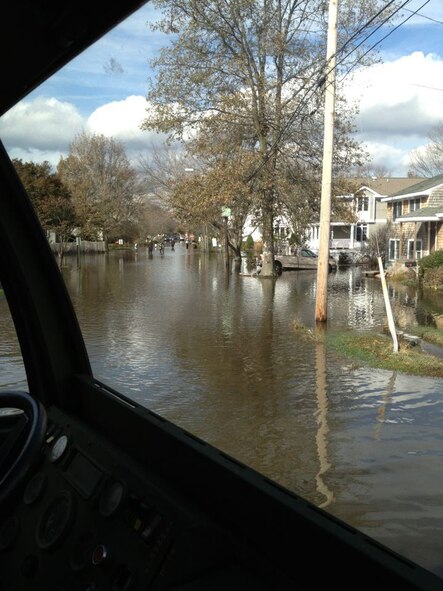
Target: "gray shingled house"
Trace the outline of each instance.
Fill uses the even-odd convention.
[[[417,260],[435,251],[443,248],[443,175],[439,175],[432,178],[425,179],[407,188],[391,194],[380,200],[387,204],[387,220],[392,222],[392,234],[389,240],[389,261],[399,261]]]

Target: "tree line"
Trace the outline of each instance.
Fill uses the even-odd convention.
[[[148,235],[175,230],[177,224],[170,211],[157,203],[150,201],[143,192],[144,187],[139,173],[127,158],[123,144],[113,139],[100,135],[81,132],[71,143],[67,157],[60,159],[54,171],[49,162],[37,163],[14,159],[13,164],[32,202],[44,231],[56,233],[60,254],[63,254],[64,244],[79,236],[84,240],[111,242],[120,239],[133,242],[142,240]]]
[[[190,158],[189,153],[166,148],[151,149],[148,156],[140,156],[137,168],[130,164],[122,144],[111,138],[81,133],[72,141],[67,158],[61,158],[54,172],[48,161],[41,164],[14,159],[13,163],[45,230],[56,234],[61,254],[65,243],[80,235],[84,240],[114,241],[121,238],[129,242],[141,242],[149,236],[165,233],[192,231],[196,234],[210,231],[211,235],[221,238],[223,230],[222,207],[227,204],[232,207],[229,225],[229,243],[233,253],[238,257],[245,239],[243,231],[247,216],[254,215],[254,199],[251,190],[239,172],[246,163],[231,161],[219,167],[203,167],[196,157]],[[443,127],[439,125],[431,131],[428,146],[413,153],[410,173],[425,177],[443,174]],[[292,220],[295,240],[302,244],[306,230],[318,210],[318,185],[317,180],[307,192],[305,205],[298,203],[294,192],[292,204],[285,203],[275,211],[286,213]],[[334,209],[337,219],[352,221],[352,212],[337,198]],[[344,194],[357,188],[351,176],[335,185],[336,194]],[[361,175],[361,166],[357,171],[357,176]],[[261,221],[256,212],[257,224]]]
[[[154,0],[162,16],[152,27],[170,35],[171,41],[152,62],[154,72],[147,95],[147,114],[141,128],[167,134],[168,143],[141,156],[137,168],[130,164],[122,144],[106,136],[81,134],[74,139],[67,157],[60,160],[54,173],[47,162],[40,165],[15,161],[17,170],[29,192],[45,229],[52,229],[65,238],[76,230],[85,239],[128,237],[138,241],[146,234],[156,233],[168,223],[198,233],[202,228],[216,237],[223,229],[223,210],[230,209],[228,245],[238,257],[244,240],[243,230],[247,216],[261,228],[265,251],[270,253],[269,273],[273,272],[275,218],[284,214],[293,229],[292,241],[302,246],[308,225],[319,218],[323,132],[323,110],[324,88],[328,64],[324,62],[328,13],[326,0],[209,0],[203,4],[198,0]],[[340,3],[337,60],[337,72],[344,80],[355,65],[370,64],[378,57],[367,49],[370,31],[382,25],[398,11],[398,4],[381,0],[354,0]],[[355,107],[346,103],[338,83],[336,100],[333,195],[350,194],[357,188],[350,178],[369,161],[365,150],[353,139]],[[424,172],[423,159],[433,159],[428,171],[435,172],[442,146],[440,130],[433,153],[417,153],[413,164],[418,172]],[[350,212],[338,198],[332,208],[335,219],[353,221]]]

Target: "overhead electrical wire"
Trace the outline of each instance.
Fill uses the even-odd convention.
[[[304,96],[304,101],[291,115],[279,133],[277,138],[270,147],[266,156],[257,168],[247,177],[250,181],[266,164],[278,148],[279,144],[293,122],[296,116],[299,115],[302,106],[305,106],[306,102],[316,94],[319,88],[323,86],[329,72],[328,72],[319,79],[315,79]],[[378,45],[419,12],[425,6],[431,1],[426,0],[420,7],[413,11],[410,11],[411,15],[406,18],[381,39],[375,43],[351,65],[349,69],[341,79],[341,83],[363,58]],[[406,0],[386,18],[351,51],[345,57],[336,63],[335,68],[355,51],[380,28],[388,22],[394,15],[405,7],[405,6],[413,0]],[[336,52],[336,56],[344,50],[347,45],[362,32],[379,16],[395,2],[395,0],[390,0],[379,12],[370,19],[344,43],[342,47]],[[303,91],[308,83],[307,81],[292,95],[292,100]],[[305,68],[305,72],[316,63],[316,62],[314,62]],[[318,75],[323,69],[323,67],[317,69]]]
[[[388,8],[398,0],[391,0],[382,8],[352,35],[351,35],[337,52],[338,53],[344,50],[347,45],[354,39],[360,35],[364,30],[368,28],[371,23],[375,20]],[[412,0],[406,0],[405,4]]]
[[[373,35],[387,23],[396,14],[413,0],[405,0],[402,4],[397,7],[387,18],[380,23],[367,35],[348,53],[340,60],[337,61],[336,68],[342,63],[369,39]],[[342,52],[344,48],[347,44],[347,41],[342,48],[337,51],[337,55]],[[386,10],[392,3],[392,1],[385,6],[383,10]],[[383,11],[381,11],[377,14],[379,14]],[[377,44],[372,47],[374,48]]]
[[[443,21],[438,20],[423,14],[419,14],[416,16],[420,16],[420,17],[436,23],[439,24],[443,25]],[[407,10],[409,12],[413,12],[408,9],[404,9]]]
[[[346,73],[341,79],[340,82],[342,82],[349,74],[358,63],[371,51],[378,45],[384,41],[388,37],[395,32],[398,28],[404,24],[419,12],[422,8],[428,4],[432,0],[425,0],[425,2],[408,17],[401,23],[395,27],[381,39],[367,50],[363,55],[359,57],[359,59],[354,62]]]

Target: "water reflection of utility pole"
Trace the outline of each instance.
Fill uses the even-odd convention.
[[[316,441],[317,453],[319,460],[319,470],[315,478],[317,491],[325,497],[325,501],[318,506],[323,508],[329,505],[334,499],[334,495],[323,480],[323,475],[330,469],[330,464],[328,460],[327,437],[329,430],[327,421],[328,405],[326,374],[326,349],[324,343],[320,336],[319,340],[316,344],[316,383],[317,405],[316,418],[317,426]],[[325,332],[317,328],[317,336]]]
[[[382,426],[385,421],[386,409],[392,397],[392,395],[395,389],[395,385],[397,374],[397,372],[393,372],[391,377],[389,378],[387,386],[383,394],[383,402],[378,410],[377,415],[377,423],[375,431],[375,439],[380,442],[381,436],[381,432]]]

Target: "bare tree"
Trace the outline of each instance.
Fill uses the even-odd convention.
[[[81,132],[70,145],[68,157],[61,159],[58,165],[58,172],[63,182],[70,190],[81,230],[84,237],[95,239],[101,234],[106,242],[111,233],[116,232],[121,224],[134,220],[137,204],[136,194],[138,186],[137,173],[131,166],[127,158],[122,144],[113,139],[100,135],[89,135]]]
[[[419,176],[432,177],[443,174],[443,124],[440,124],[433,129],[432,129],[428,136],[430,141],[427,145],[412,152],[410,158],[412,171]]]
[[[362,254],[370,264],[372,267],[377,268],[378,264],[377,258],[380,256],[384,265],[388,259],[389,240],[392,235],[392,228],[390,222],[376,228],[375,232],[371,232],[367,241],[362,250]]]
[[[372,165],[371,163],[367,163],[367,164],[356,167],[356,175],[363,178],[366,177],[370,179],[377,178],[389,178],[393,175],[390,169],[384,165],[380,164],[376,165]]]
[[[324,0],[209,0],[203,4],[200,0],[157,0],[156,4],[163,9],[163,19],[155,26],[167,33],[174,33],[175,38],[153,62],[157,74],[148,94],[151,110],[142,127],[167,133],[173,139],[195,138],[194,148],[228,153],[242,149],[253,155],[245,179],[250,183],[261,217],[265,247],[270,254],[270,264],[266,267],[272,271],[274,219],[278,212],[282,189],[288,184],[280,184],[288,159],[306,163],[318,174],[321,157],[323,86],[325,77],[325,47],[326,17]],[[347,57],[352,54],[352,62],[361,57],[365,50],[353,33],[385,3],[378,0],[356,0],[341,3],[341,38],[346,40],[346,49],[341,56],[339,68],[345,67]],[[336,166],[350,165],[355,159],[356,144],[343,134],[337,133]],[[341,110],[341,131],[350,131],[348,107]]]
[[[200,142],[199,159],[188,150],[179,150],[167,145],[160,148],[154,147],[145,155],[140,156],[139,161],[147,191],[160,203],[171,210],[175,218],[188,229],[203,229],[205,235],[210,233],[221,241],[224,229],[222,214],[223,208],[229,208],[231,212],[228,228],[228,244],[237,259],[241,257],[241,249],[243,241],[243,230],[246,219],[251,210],[251,185],[245,179],[249,170],[251,154],[243,150],[238,150],[231,146],[231,151],[217,154],[207,145],[203,149],[201,137],[190,144]],[[208,137],[204,142],[208,145]]]

